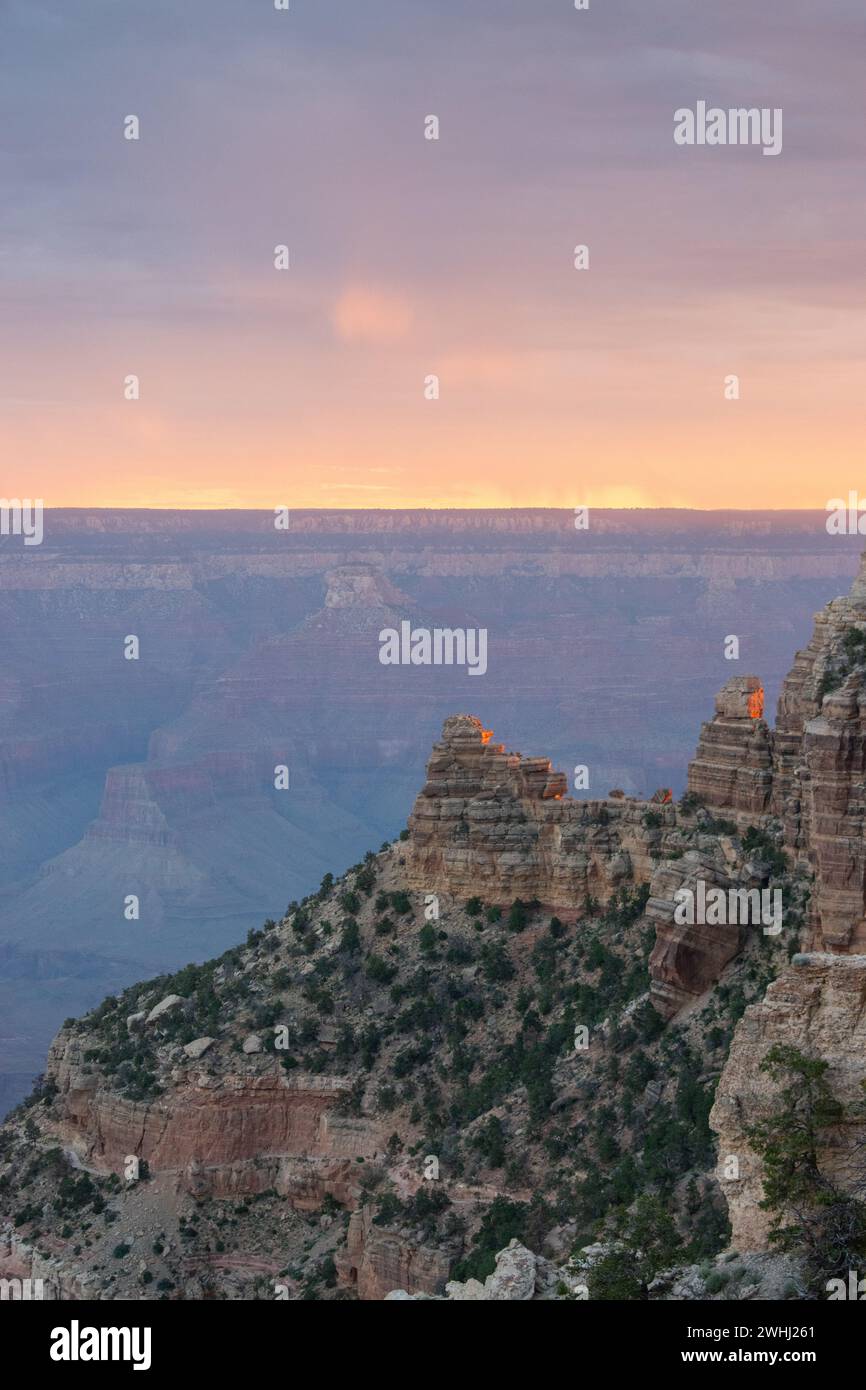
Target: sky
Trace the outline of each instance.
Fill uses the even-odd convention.
[[[61,506],[241,507],[636,506],[819,508],[862,484],[866,205],[866,9],[861,0],[594,0],[581,12],[568,0],[291,0],[287,13],[262,0],[0,0],[0,493]],[[697,105],[783,109],[783,151],[771,158],[754,146],[677,146],[673,112]],[[589,247],[589,269],[574,269],[574,246]],[[275,246],[289,247],[289,270],[274,268]],[[139,117],[140,139],[124,139],[126,116]],[[427,117],[439,118],[439,140],[424,139]],[[139,399],[124,398],[130,375],[139,377]],[[738,377],[739,399],[726,398],[729,377]]]

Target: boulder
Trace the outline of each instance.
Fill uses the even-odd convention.
[[[487,1277],[483,1285],[476,1279],[470,1279],[464,1283],[449,1281],[446,1286],[446,1297],[453,1301],[529,1301],[534,1297],[536,1289],[536,1271],[537,1263],[535,1255],[514,1238],[508,1246],[496,1256],[496,1267],[493,1273]]]
[[[175,994],[171,994],[166,996],[156,1005],[152,1008],[147,1016],[146,1023],[150,1025],[157,1021],[170,1011],[184,1005],[186,1001],[180,996]]]

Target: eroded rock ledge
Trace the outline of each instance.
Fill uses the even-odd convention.
[[[385,1140],[373,1120],[342,1115],[336,1105],[351,1086],[350,1079],[293,1073],[290,1081],[263,1059],[260,1075],[182,1068],[175,1086],[156,1100],[138,1103],[119,1094],[84,1060],[81,1040],[61,1032],[49,1054],[49,1072],[58,1088],[60,1123],[56,1137],[76,1154],[83,1165],[101,1174],[122,1171],[127,1156],[134,1154],[155,1172],[176,1174],[177,1190],[200,1196],[248,1195],[273,1189],[301,1210],[318,1210],[327,1194],[352,1207],[359,1192],[357,1159],[381,1156]]]

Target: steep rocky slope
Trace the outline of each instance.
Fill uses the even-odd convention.
[[[477,1297],[500,1249],[516,1238],[545,1253],[562,1278],[544,1277],[544,1297],[570,1297],[579,1273],[570,1258],[644,1190],[662,1191],[677,1220],[683,1256],[711,1261],[727,1235],[707,1116],[727,1043],[737,1016],[787,958],[790,940],[752,934],[720,985],[682,1024],[665,1027],[650,1001],[649,961],[657,933],[645,910],[664,844],[672,866],[704,861],[715,838],[707,812],[662,802],[642,807],[621,797],[583,806],[543,794],[561,783],[540,760],[506,759],[472,718],[449,719],[431,760],[423,802],[442,771],[443,746],[460,759],[505,764],[516,809],[525,801],[573,819],[569,874],[576,856],[596,865],[586,882],[554,872],[564,918],[536,898],[509,897],[524,876],[487,895],[442,892],[416,812],[406,836],[349,871],[219,960],[134,987],[62,1030],[51,1051],[45,1083],[3,1131],[0,1196],[9,1219],[5,1269],[37,1271],[60,1296],[260,1296],[384,1298],[392,1289],[437,1296],[454,1275]],[[484,834],[517,823],[506,788]],[[538,822],[529,820],[530,837],[512,840],[514,862],[530,852]],[[469,790],[465,803],[490,811],[494,803]],[[738,842],[726,836],[729,859],[738,860]]]
[[[757,998],[786,951],[782,941],[751,940],[719,991],[691,1021],[665,1032],[648,999],[648,959],[653,934],[641,917],[646,893],[629,884],[578,929],[529,904],[510,908],[440,897],[436,924],[425,922],[424,896],[406,890],[406,843],[400,840],[217,962],[137,986],[61,1032],[52,1050],[45,1085],[3,1131],[2,1203],[9,1220],[6,1270],[31,1261],[64,1297],[83,1287],[94,1297],[274,1297],[283,1283],[293,1296],[382,1298],[394,1288],[437,1295],[449,1278],[485,1278],[497,1251],[515,1237],[564,1266],[620,1205],[649,1187],[665,1191],[690,1257],[710,1259],[725,1241],[726,1225],[719,1189],[708,1173],[714,1160],[707,1116],[727,1040],[745,1000]],[[130,1158],[139,1161],[139,1180],[127,1182]]]

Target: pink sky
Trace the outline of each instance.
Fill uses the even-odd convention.
[[[705,10],[683,0],[574,11],[561,4],[477,0],[470,16],[453,0],[431,8],[374,0],[253,15],[227,0],[133,8],[11,2],[7,21],[9,78],[0,101],[7,204],[0,261],[5,326],[0,353],[1,492],[62,505],[221,507],[564,506],[818,507],[862,484],[864,135],[864,95],[857,54],[866,35],[862,4],[790,0],[773,15],[742,0]],[[772,160],[752,148],[677,148],[672,112],[697,101],[784,108],[784,151]],[[122,140],[122,118],[131,110],[141,117],[141,141]],[[291,270],[273,269],[273,247],[290,245]],[[573,269],[575,244],[590,245],[590,270]],[[424,141],[424,117],[440,115],[440,141]],[[139,375],[141,399],[124,400],[124,378]],[[740,400],[723,396],[728,375],[740,377]],[[441,398],[425,400],[424,381],[437,374]]]

